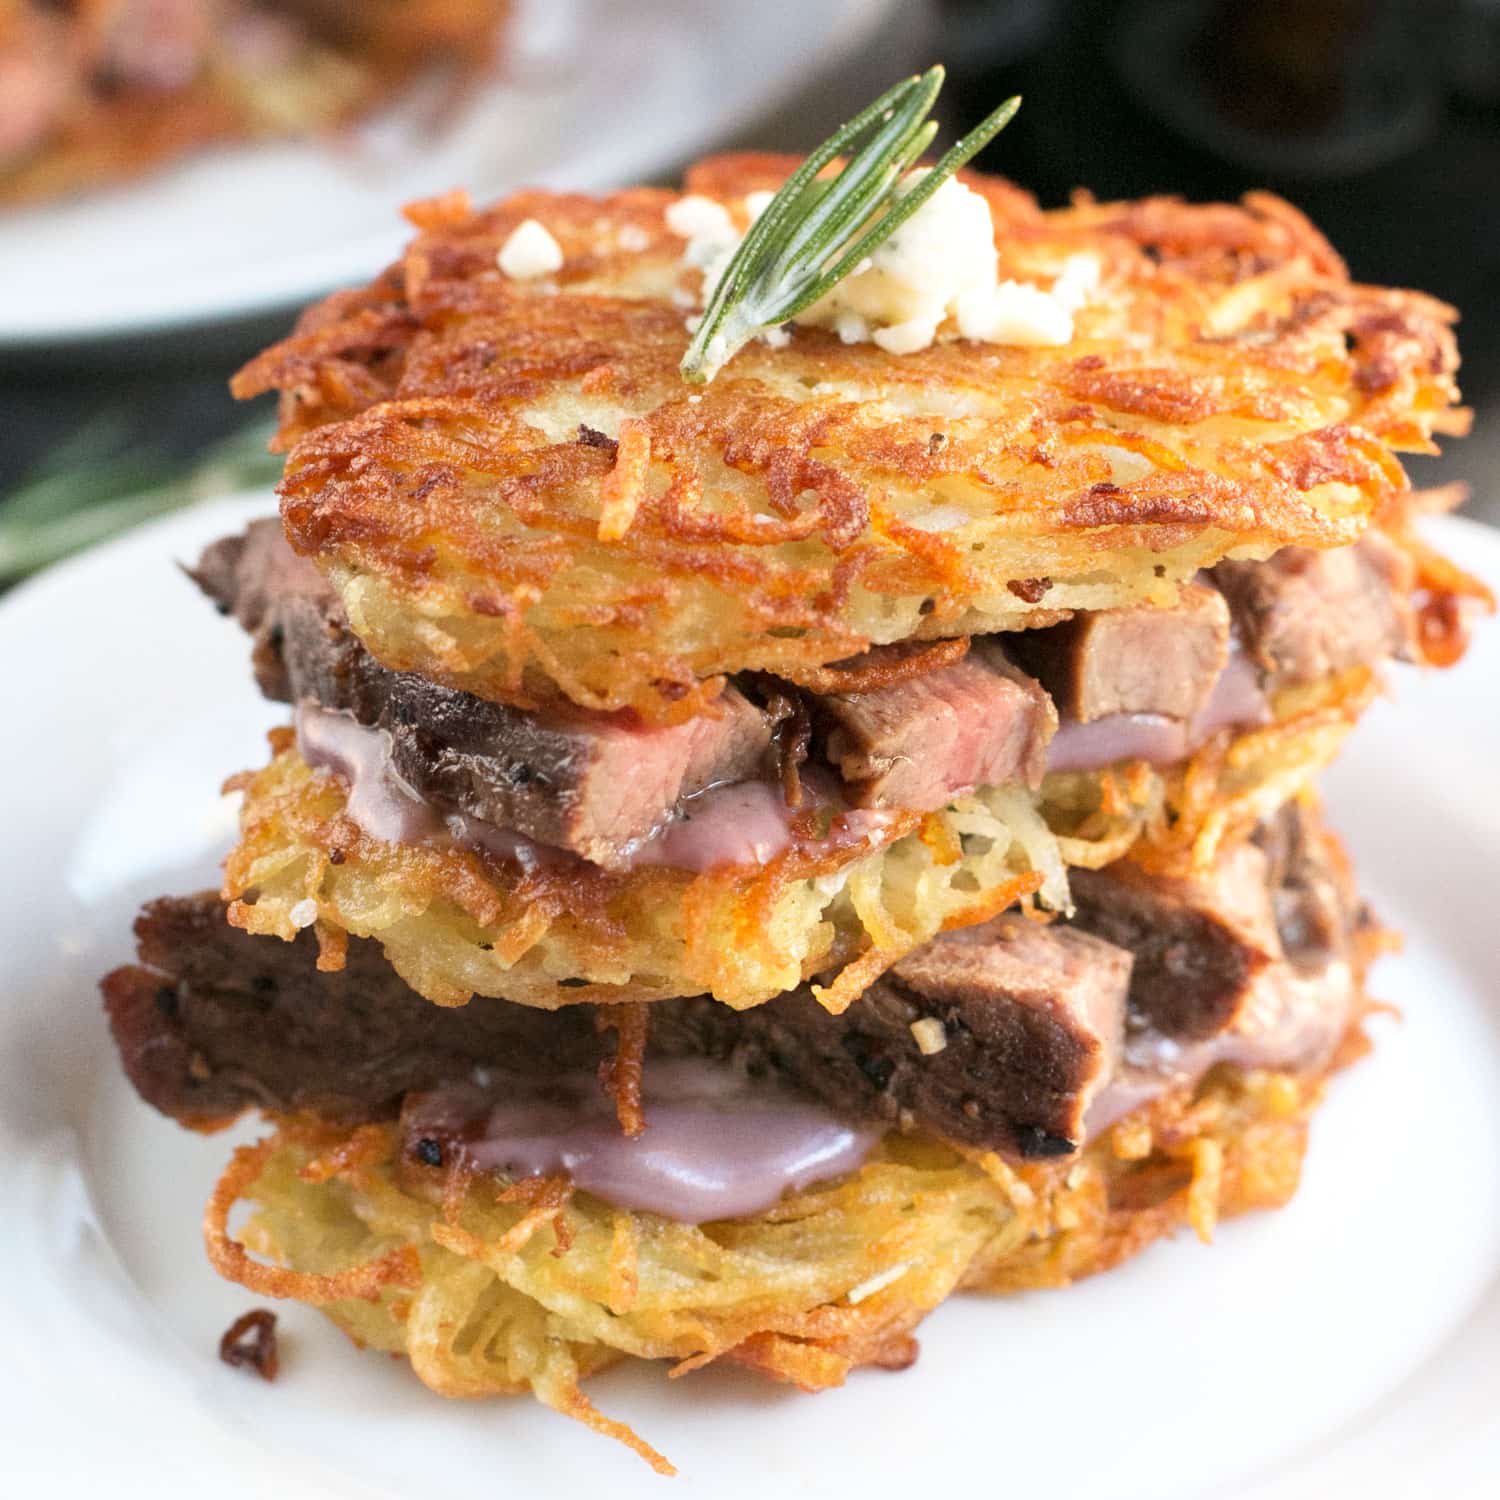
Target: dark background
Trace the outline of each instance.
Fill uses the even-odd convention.
[[[1170,191],[1194,199],[1227,199],[1267,187],[1297,203],[1325,231],[1359,280],[1418,287],[1460,307],[1461,387],[1476,413],[1475,433],[1436,458],[1408,460],[1415,483],[1467,478],[1475,490],[1472,512],[1500,522],[1500,486],[1486,483],[1500,456],[1500,11],[1492,0],[1020,0],[949,6],[949,22],[966,21],[976,42],[989,32],[991,55],[971,58],[955,79],[964,125],[980,117],[1000,96],[1021,91],[1028,103],[990,152],[992,163],[1051,203],[1065,201],[1077,181],[1104,198]]]
[[[931,56],[947,62],[951,79],[940,108],[951,131],[973,123],[1010,92],[1023,93],[1027,106],[979,163],[1018,179],[1047,203],[1062,202],[1079,182],[1106,198],[1169,191],[1200,199],[1232,198],[1251,187],[1270,187],[1301,205],[1328,234],[1360,280],[1419,286],[1463,308],[1461,384],[1478,417],[1475,437],[1449,444],[1443,458],[1411,461],[1417,483],[1467,477],[1476,489],[1472,512],[1500,522],[1500,489],[1487,481],[1500,455],[1500,119],[1500,3],[1492,0],[943,0],[930,17]],[[86,421],[110,411],[183,462],[248,419],[224,390],[228,373],[290,321],[290,313],[268,325],[218,331],[183,348],[71,351],[44,359],[8,357],[0,377],[0,496],[36,461]],[[842,91],[869,96],[890,82],[891,64],[875,48]],[[740,144],[786,144],[795,112],[784,111]]]

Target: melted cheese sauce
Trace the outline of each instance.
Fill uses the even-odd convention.
[[[644,1096],[647,1130],[635,1139],[622,1133],[613,1104],[590,1073],[535,1082],[505,1074],[406,1098],[402,1122],[409,1155],[423,1139],[438,1143],[446,1163],[513,1178],[567,1175],[576,1187],[623,1208],[653,1213],[688,1224],[746,1216],[770,1208],[787,1192],[857,1169],[883,1132],[879,1127],[845,1123],[821,1106],[772,1084],[755,1082],[734,1068],[702,1059],[652,1062],[645,1071]]]

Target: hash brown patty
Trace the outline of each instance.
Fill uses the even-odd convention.
[[[1356,285],[1321,235],[1290,205],[1260,193],[1237,205],[1189,205],[1168,197],[1049,210],[1002,180],[967,174],[992,209],[1002,276],[1047,285],[1070,255],[1097,258],[1102,278],[1067,347],[1038,349],[952,341],[901,357],[802,328],[781,348],[752,343],[704,390],[690,390],[677,373],[700,284],[665,216],[677,193],[639,188],[599,198],[527,190],[483,211],[457,193],[409,209],[418,233],[401,259],[367,287],[331,296],[236,377],[237,395],[281,391],[282,511],[290,541],[329,573],[357,632],[386,665],[522,707],[557,698],[669,720],[700,708],[730,671],[764,668],[796,682],[877,642],[1023,628],[1141,598],[1171,603],[1178,582],[1223,556],[1260,557],[1290,543],[1324,548],[1354,541],[1375,508],[1407,486],[1395,452],[1431,451],[1433,433],[1461,431],[1452,309],[1419,293]],[[743,227],[746,194],[776,185],[794,159],[746,155],[709,159],[689,172],[686,189],[719,199]],[[497,251],[525,219],[539,220],[563,251],[556,275],[513,281],[497,268]]]

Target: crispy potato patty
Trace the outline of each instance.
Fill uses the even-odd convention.
[[[360,1345],[407,1356],[420,1380],[442,1395],[472,1397],[525,1392],[631,1447],[664,1473],[670,1464],[631,1430],[601,1414],[579,1388],[581,1378],[623,1358],[672,1360],[679,1375],[715,1360],[732,1361],[810,1391],[836,1386],[858,1365],[904,1368],[917,1355],[912,1331],[926,1314],[957,1290],[1000,1292],[1058,1286],[1111,1267],[1186,1223],[1207,1241],[1218,1217],[1284,1205],[1296,1191],[1310,1116],[1322,1094],[1321,1079],[1220,1067],[1194,1090],[1179,1090],[1128,1116],[1073,1160],[1013,1168],[991,1153],[960,1153],[927,1138],[889,1135],[867,1164],[845,1177],[796,1192],[757,1216],[695,1227],[612,1207],[555,1179],[531,1179],[506,1190],[490,1176],[451,1177],[400,1161],[397,1126],[376,1124],[348,1132],[297,1119],[257,1146],[241,1148],[217,1188],[204,1223],[210,1256],[219,1271],[262,1295],[293,1297],[318,1306]],[[230,1237],[227,1218],[241,1198],[257,1205],[240,1242]]]
[[[644,188],[599,198],[528,191],[478,212],[459,194],[412,208],[419,232],[401,260],[366,288],[333,295],[236,378],[237,394],[282,391],[283,515],[291,542],[327,570],[358,633],[386,664],[491,698],[527,705],[560,694],[595,708],[632,706],[658,721],[692,711],[730,670],[767,669],[798,682],[876,642],[1026,627],[1070,610],[1175,598],[1175,583],[1224,555],[1263,556],[1290,542],[1325,547],[1353,541],[1376,505],[1406,485],[1394,451],[1430,451],[1434,431],[1460,431],[1451,309],[1421,294],[1355,285],[1324,239],[1290,206],[1261,193],[1234,207],[1155,199],[1045,211],[1004,181],[969,175],[991,207],[1002,276],[1048,285],[1071,255],[1097,258],[1102,280],[1066,347],[1037,349],[952,340],[903,356],[800,328],[783,347],[748,346],[706,390],[689,390],[677,373],[698,281],[664,215],[677,194]],[[700,163],[686,183],[746,221],[745,194],[778,183],[790,159],[740,155]],[[557,274],[511,280],[496,254],[525,219],[539,220],[563,252]]]
[[[477,994],[548,1008],[708,993],[738,1008],[760,1003],[816,975],[824,976],[823,1004],[841,1011],[893,963],[944,929],[971,925],[1038,891],[1054,908],[1067,905],[1065,866],[1097,868],[1128,853],[1163,870],[1209,867],[1217,853],[1306,789],[1333,756],[1376,688],[1375,674],[1363,670],[1279,697],[1274,723],[1209,741],[1183,766],[1163,772],[1143,764],[1047,777],[1039,796],[1015,787],[980,789],[934,814],[897,814],[879,834],[794,844],[763,867],[726,866],[698,875],[659,866],[618,875],[581,862],[530,870],[448,843],[396,845],[369,838],[346,815],[346,789],[333,772],[308,768],[285,730],[272,733],[277,753],[268,768],[234,779],[244,791],[240,842],[227,860],[224,890],[234,926],[287,940],[314,923],[325,948],[320,966],[340,967],[344,934],[375,938],[407,984],[435,1004],[462,1004]]]

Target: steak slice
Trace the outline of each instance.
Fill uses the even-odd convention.
[[[657,1057],[705,1055],[776,1073],[842,1113],[1024,1156],[1059,1155],[1078,1143],[1086,1105],[1109,1078],[1121,1045],[1130,956],[1081,932],[1005,916],[979,929],[944,937],[898,967],[843,1016],[829,1016],[805,988],[743,1013],[706,998],[654,1003],[650,1010],[650,1055]],[[111,972],[102,983],[106,1006],[126,1071],[146,1102],[188,1124],[217,1124],[252,1106],[281,1111],[310,1109],[345,1122],[393,1116],[403,1095],[467,1078],[477,1064],[543,1077],[596,1067],[606,1054],[587,1004],[549,1012],[496,1000],[447,1009],[422,1000],[403,983],[373,942],[351,939],[344,971],[319,973],[311,932],[286,945],[231,929],[216,896],[152,902],[137,921],[140,963]],[[942,1049],[924,1054],[911,1025],[936,1020]]]
[[[421,796],[610,868],[624,864],[633,848],[671,820],[682,803],[711,787],[758,777],[772,739],[772,719],[731,686],[710,710],[674,726],[646,727],[632,713],[598,714],[570,707],[530,713],[437,685],[415,674],[392,672],[377,662],[349,628],[340,603],[316,566],[291,551],[276,521],[266,520],[208,547],[191,576],[252,635],[255,678],[268,697],[294,702],[308,697],[391,735],[393,769]]]
[[[831,1015],[804,989],[736,1016],[739,1035],[721,1019],[727,1008],[706,998],[687,1001],[659,1022],[653,1010],[653,1040],[671,1048],[680,1026],[702,1037],[697,1050],[721,1053],[729,1040],[844,1112],[923,1130],[957,1143],[1031,1159],[1066,1154],[1082,1144],[1086,1109],[1114,1072],[1123,1041],[1130,954],[1067,924],[1043,926],[1013,912],[979,926],[942,935],[895,965],[840,1016]]]
[[[1224,1062],[1245,1067],[1324,1067],[1358,1008],[1360,967],[1352,938],[1366,920],[1337,844],[1303,808],[1282,813],[1220,864],[1216,879],[1168,881],[1125,866],[1083,878],[1077,919],[1043,926],[1014,913],[941,937],[903,960],[839,1017],[824,1012],[806,987],[742,1013],[702,996],[650,1005],[648,1059],[703,1056],[781,1079],[845,1116],[1027,1159],[1063,1155],[1126,1112]],[[495,1000],[437,1008],[410,991],[372,941],[351,939],[343,971],[320,973],[312,931],[287,944],[231,929],[216,895],[151,902],[136,923],[140,962],[108,974],[101,988],[126,1073],[146,1102],[191,1126],[223,1124],[246,1109],[310,1110],[345,1123],[396,1116],[406,1095],[470,1081],[480,1069],[575,1081],[614,1052],[586,1003],[548,1012]]]
[[[1350,935],[1374,923],[1358,893],[1349,861],[1340,844],[1301,803],[1288,803],[1256,831],[1255,840],[1267,857],[1275,923],[1284,954],[1298,968],[1314,968],[1348,955]]]
[[[1372,666],[1387,658],[1409,659],[1414,655],[1415,617],[1411,599],[1416,580],[1411,559],[1381,532],[1371,530],[1353,545],[1327,551],[1286,547],[1264,562],[1221,562],[1211,572],[1227,600],[1246,651],[1272,685],[1313,681],[1359,666]]]
[[[975,787],[1021,780],[1034,787],[1043,775],[1047,743],[1056,727],[1056,715],[1044,691],[1011,663],[994,640],[974,639],[965,658],[930,672],[868,691],[822,695],[812,700],[813,723],[825,757],[841,774],[850,800],[857,806],[932,811]]]
[[[1328,1067],[1362,1008],[1362,966],[1355,939],[1371,921],[1355,889],[1349,864],[1336,839],[1303,806],[1291,802],[1260,827],[1253,836],[1262,853],[1279,957],[1252,966],[1250,977],[1234,987],[1235,1011],[1220,1030],[1193,1038],[1160,1030],[1140,1020],[1134,995],[1122,1065],[1090,1107],[1087,1129],[1094,1134],[1168,1088],[1189,1087],[1216,1065],[1318,1072]],[[1150,964],[1138,954],[1137,974],[1150,974]],[[1263,927],[1265,912],[1256,911],[1253,918]]]
[[[1208,875],[1181,878],[1146,871],[1126,859],[1098,871],[1073,869],[1069,876],[1078,922],[1088,930],[1132,952],[1135,960],[1129,996],[1129,1023],[1132,1030],[1149,1029],[1171,1039],[1194,1040],[1216,1035],[1234,1023],[1251,995],[1257,974],[1283,958],[1269,884],[1270,862],[1261,848],[1248,841],[1223,854]]]
[[[1195,584],[1184,587],[1178,604],[1170,609],[1141,605],[1078,613],[1063,624],[1006,635],[1006,649],[1050,694],[1061,718],[1085,722],[1122,714],[1153,714],[1183,721],[1192,721],[1206,706],[1230,653],[1230,612],[1222,595],[1215,589]]]
[[[290,944],[248,935],[230,926],[218,896],[206,894],[149,902],[135,922],[139,963],[112,971],[101,984],[110,1025],[127,1074],[145,1102],[191,1126],[226,1122],[250,1107],[282,1111],[310,1110],[349,1124],[395,1114],[405,1091],[431,1088],[467,1074],[477,1059],[501,1058],[531,1072],[561,1071],[593,1065],[600,1055],[590,1006],[551,1012],[501,1002],[446,1008],[426,1003],[404,984],[373,941],[350,940],[344,969],[326,973],[316,969],[317,943],[309,931]]]

